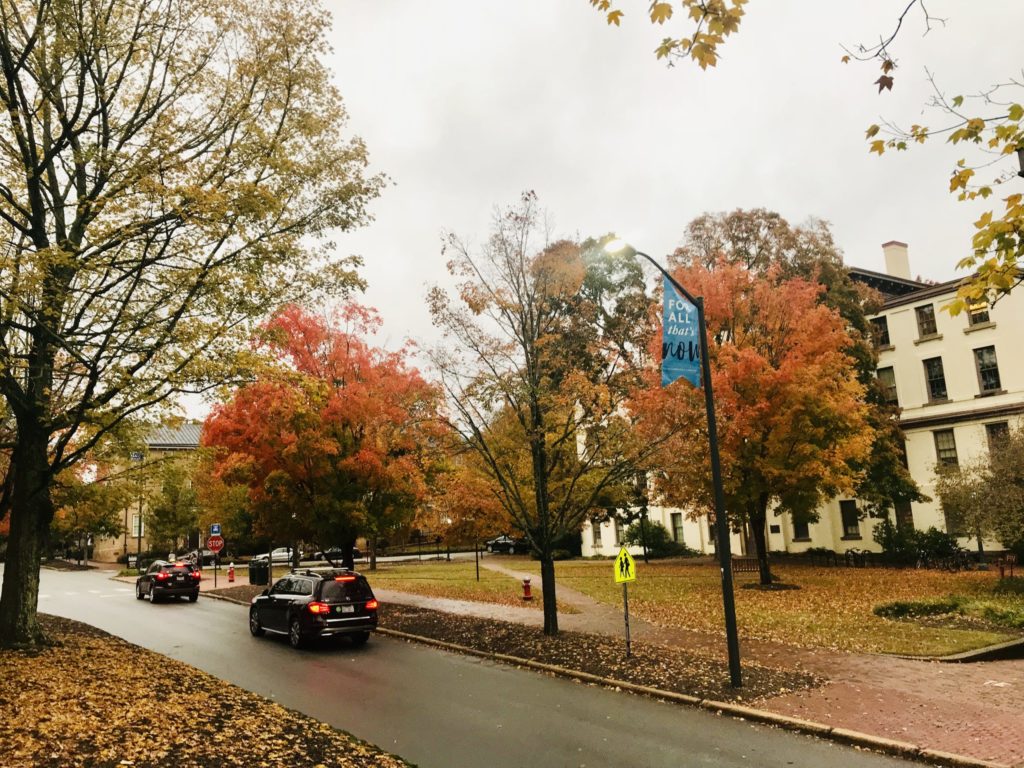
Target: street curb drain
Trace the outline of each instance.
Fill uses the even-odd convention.
[[[468,655],[495,660],[550,673],[563,677],[619,689],[699,708],[740,719],[753,721],[895,756],[956,768],[1012,768],[1007,765],[920,747],[916,745],[788,716],[746,706],[667,691],[499,653],[489,652],[379,626],[378,633]]]

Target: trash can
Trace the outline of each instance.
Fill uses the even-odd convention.
[[[251,585],[269,585],[269,563],[264,560],[251,560],[248,565],[249,577],[249,581]]]

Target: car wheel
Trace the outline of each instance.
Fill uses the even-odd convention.
[[[351,634],[350,637],[353,645],[357,647],[365,645],[369,638],[370,633],[365,631]]]
[[[141,589],[141,585],[137,582],[135,586],[135,596],[138,601],[144,599],[144,595],[142,593]]]
[[[305,640],[301,631],[301,626],[298,618],[292,618],[289,627],[289,642],[293,648],[301,648],[304,644]]]
[[[249,627],[250,631],[253,636],[261,636],[265,633],[259,618],[257,609],[254,607],[250,609],[249,616]]]
[[[189,601],[194,603],[198,600],[199,592],[197,591],[188,596]]]
[[[152,605],[159,601],[158,600],[155,588],[151,585],[148,593],[148,597]]]

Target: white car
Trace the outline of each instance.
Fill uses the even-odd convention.
[[[271,558],[274,563],[288,563],[292,562],[292,555],[293,551],[290,547],[275,548],[270,554]],[[253,560],[260,561],[266,561],[268,558],[267,553],[261,553],[254,555]]]

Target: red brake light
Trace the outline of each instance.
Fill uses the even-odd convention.
[[[307,605],[309,612],[316,614],[328,613],[331,611],[331,607],[325,603],[317,602],[312,602]]]
[[[346,575],[344,576],[337,576],[334,580],[338,582],[352,582],[356,580],[356,576]]]
[[[156,580],[161,581],[166,580],[170,578],[170,574],[168,572],[162,571],[155,574]]]
[[[379,604],[376,599],[370,599],[365,605],[366,610],[374,610],[378,609]]]
[[[202,579],[201,572],[198,570],[194,570],[191,574],[194,579],[198,581]]]

